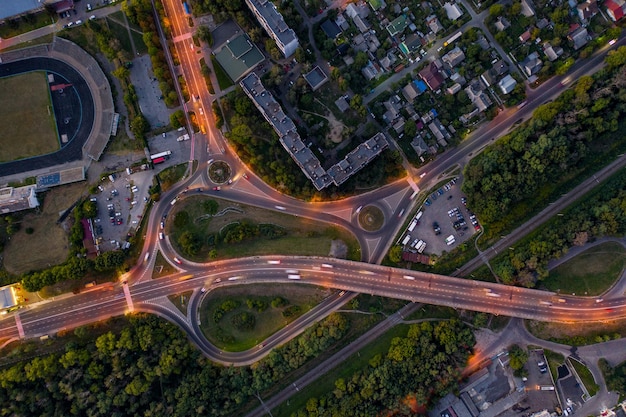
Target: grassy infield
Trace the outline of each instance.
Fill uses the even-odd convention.
[[[46,75],[42,70],[0,79],[0,108],[4,109],[0,113],[0,124],[3,130],[0,140],[0,163],[54,152],[60,148]],[[21,146],[14,146],[18,140]]]

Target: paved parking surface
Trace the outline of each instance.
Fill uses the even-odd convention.
[[[430,195],[421,209],[422,213],[419,223],[412,232],[407,230],[400,240],[401,243],[408,232],[412,237],[407,244],[411,245],[416,239],[423,240],[427,245],[423,253],[440,255],[444,251],[450,251],[471,237],[477,231],[472,224],[471,213],[463,202],[464,196],[460,189],[460,179],[448,183]],[[453,236],[454,243],[447,245],[446,240],[449,236]],[[456,228],[454,223],[459,221]],[[459,222],[465,222],[464,226]],[[438,230],[434,227],[438,225]],[[449,214],[451,210],[455,211]]]
[[[541,386],[548,387],[555,387],[549,370],[542,374],[537,363],[543,362],[547,363],[542,350],[529,350],[529,358],[526,364],[526,368],[528,375],[526,383],[527,397],[526,403],[529,407],[527,411],[529,413],[537,412],[546,409],[553,412],[559,404],[556,390],[541,390]]]
[[[152,67],[149,55],[144,55],[133,60],[133,66],[130,72],[130,77],[132,82],[135,87],[140,109],[152,128],[156,128],[168,125],[170,114],[177,109],[168,109],[161,97],[162,93],[152,71]]]
[[[115,174],[115,181],[111,182],[108,177],[101,180],[99,185],[103,190],[94,197],[98,206],[98,215],[94,222],[94,230],[101,253],[123,247],[129,236],[134,234],[139,224],[149,198],[148,189],[151,184],[154,171],[146,170],[129,175],[125,172]]]
[[[165,138],[162,134],[149,139],[150,153],[154,154],[170,150],[172,153],[164,163],[155,166],[155,173],[160,171],[164,168],[182,163],[188,162],[191,150],[191,140],[189,140],[178,142],[177,139],[187,132],[183,131],[173,130],[175,131],[165,132]]]

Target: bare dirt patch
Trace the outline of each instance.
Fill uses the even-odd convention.
[[[4,251],[4,267],[13,274],[19,274],[34,270],[44,269],[63,262],[67,256],[69,248],[67,234],[63,224],[56,224],[61,212],[69,208],[85,191],[85,183],[76,183],[54,188],[45,193],[43,205],[40,212],[31,212],[23,216],[20,229],[7,244]],[[29,227],[33,229],[33,233],[29,235],[24,231]],[[67,219],[73,221],[71,214]]]

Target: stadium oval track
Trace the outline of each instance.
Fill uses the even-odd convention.
[[[82,149],[93,128],[95,112],[94,100],[86,81],[80,73],[71,66],[57,59],[44,57],[36,57],[0,64],[0,78],[16,75],[33,71],[45,71],[59,75],[67,80],[75,90],[81,104],[81,120],[75,135],[67,144],[63,145],[58,151],[48,154],[8,162],[0,163],[0,177],[48,167],[82,159]],[[61,122],[56,120],[57,124]]]

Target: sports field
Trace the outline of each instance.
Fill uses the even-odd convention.
[[[0,163],[54,152],[60,148],[55,123],[53,110],[49,95],[47,78],[45,72],[39,71],[0,79],[0,127]]]

